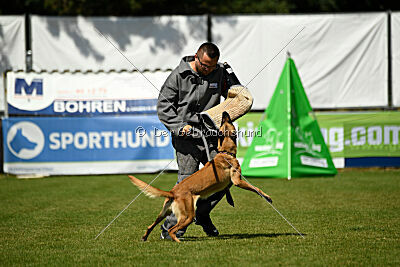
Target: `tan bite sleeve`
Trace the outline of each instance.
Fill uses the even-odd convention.
[[[239,118],[245,114],[251,109],[253,102],[253,98],[251,94],[247,88],[241,85],[232,85],[228,91],[227,98],[223,102],[212,108],[201,113],[203,118],[207,117],[212,120],[216,129],[220,128],[222,117],[223,110],[224,111],[228,112],[230,116],[232,121],[234,121]],[[203,116],[207,114],[209,116]]]

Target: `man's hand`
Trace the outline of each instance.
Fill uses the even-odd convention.
[[[184,136],[188,136],[191,132],[192,131],[192,127],[191,125],[187,125],[183,127],[180,133],[180,135]]]

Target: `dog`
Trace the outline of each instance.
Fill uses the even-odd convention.
[[[241,179],[241,170],[240,165],[236,157],[237,148],[236,141],[236,130],[228,113],[223,111],[221,126],[218,133],[218,154],[200,170],[185,179],[173,187],[171,191],[164,191],[149,185],[133,176],[129,176],[133,184],[150,197],[166,197],[161,211],[154,223],[150,225],[142,238],[145,242],[149,235],[156,225],[162,221],[167,216],[173,212],[178,219],[177,224],[168,230],[170,236],[175,242],[180,242],[176,235],[177,231],[189,225],[193,221],[195,214],[196,201],[200,198],[206,198],[215,193],[223,190],[232,183],[236,186],[257,193],[268,201],[272,203],[271,198],[261,190],[253,186]]]

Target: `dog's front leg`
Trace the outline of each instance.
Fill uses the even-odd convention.
[[[264,198],[269,202],[272,203],[272,201],[271,197],[258,188],[252,185],[241,179],[241,170],[240,166],[235,167],[237,168],[233,167],[231,169],[231,180],[235,186],[254,192],[258,194]]]

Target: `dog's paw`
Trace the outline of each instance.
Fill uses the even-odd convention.
[[[270,203],[272,203],[272,200],[270,196],[266,195],[265,194],[264,199],[265,199]]]

